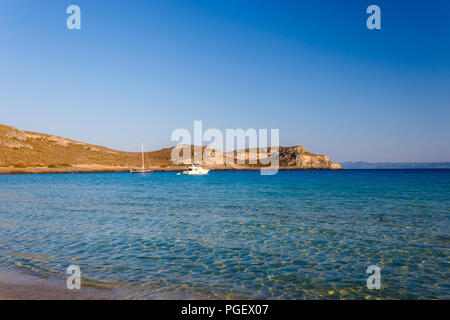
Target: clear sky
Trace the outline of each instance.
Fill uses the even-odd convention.
[[[279,128],[281,145],[304,145],[309,151],[329,155],[333,161],[450,161],[450,1],[380,1],[299,1],[193,0],[129,1],[0,0],[0,123],[28,130],[54,134],[122,150],[139,151],[141,141],[151,150],[169,146],[171,132],[177,128],[193,129],[193,120],[202,120],[205,128]],[[73,3],[81,7],[81,30],[68,30],[66,8]],[[381,30],[368,30],[366,9],[371,3],[381,7]]]

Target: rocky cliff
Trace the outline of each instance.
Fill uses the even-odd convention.
[[[341,165],[337,163],[331,161],[328,156],[324,155],[319,155],[308,152],[303,146],[295,146],[291,147],[280,147],[279,153],[280,165],[282,167],[286,167],[304,169],[342,169]]]

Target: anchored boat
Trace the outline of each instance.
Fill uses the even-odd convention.
[[[205,169],[199,166],[197,166],[193,164],[187,170],[183,171],[183,174],[190,175],[204,175],[208,174],[209,170],[210,169]]]
[[[144,152],[144,147],[142,143],[142,167],[140,168],[130,168],[130,173],[150,173],[154,171],[148,169],[147,170],[145,169]]]

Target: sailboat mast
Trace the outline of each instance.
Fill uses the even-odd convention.
[[[144,161],[144,147],[142,143],[142,172],[146,171],[145,170]]]

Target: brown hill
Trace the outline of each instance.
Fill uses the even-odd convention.
[[[53,172],[90,172],[113,171],[125,171],[133,167],[139,167],[141,163],[141,153],[119,151],[100,146],[80,142],[52,135],[20,130],[10,126],[0,125],[0,173],[30,173]],[[294,147],[280,147],[280,165],[282,169],[341,169],[340,165],[331,162],[327,156],[318,155],[307,152],[305,148],[301,146]],[[164,148],[164,149],[145,153],[146,165],[155,170],[181,170],[186,165],[176,166],[171,160],[172,148]],[[202,163],[202,165],[218,170],[235,169],[257,169],[260,165],[249,165],[248,160],[256,150],[245,150],[245,157],[247,161],[245,164],[227,165],[218,164],[213,162]],[[236,152],[233,156],[236,160],[238,156]],[[221,156],[226,157],[225,152]]]

